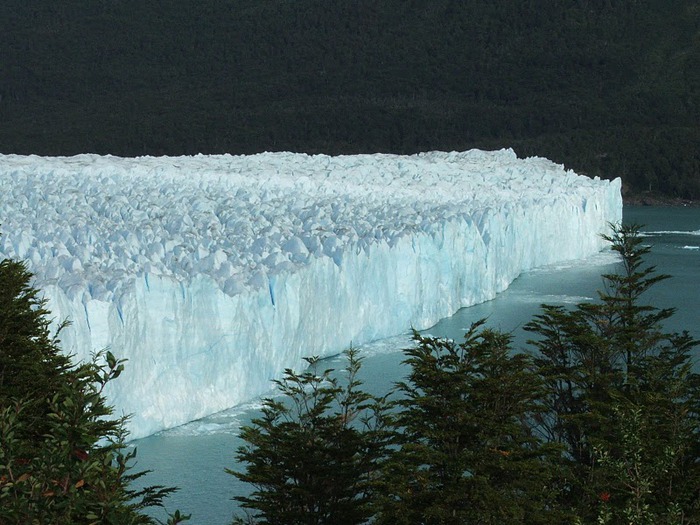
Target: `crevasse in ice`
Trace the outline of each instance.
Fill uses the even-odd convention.
[[[407,156],[385,155],[332,156],[277,153],[243,156],[147,157],[131,159],[91,155],[55,158],[0,154],[0,255],[26,261],[56,320],[70,319],[71,325],[61,333],[62,347],[78,359],[89,359],[92,352],[105,348],[128,361],[126,371],[106,393],[119,414],[133,414],[128,426],[133,439],[216,412],[266,392],[285,368],[300,369],[304,356],[334,354],[349,346],[427,326],[463,307],[492,298],[523,271],[536,266],[584,257],[605,247],[600,234],[621,218],[620,182],[586,178],[542,158],[518,159],[512,150],[470,152],[433,152]]]

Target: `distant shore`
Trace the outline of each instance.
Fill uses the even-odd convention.
[[[644,206],[679,207],[700,207],[700,201],[696,200],[677,198],[672,197],[659,194],[645,192],[643,193],[631,193],[623,194],[623,205]]]

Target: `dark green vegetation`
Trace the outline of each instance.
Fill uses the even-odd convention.
[[[49,155],[93,152],[132,156],[147,154],[246,153],[283,150],[333,154],[513,147],[519,155],[541,155],[592,176],[623,177],[626,189],[690,198],[700,198],[700,9],[694,0],[513,1],[495,0],[337,0],[204,0],[200,1],[78,0],[4,0],[0,6],[0,152]]]
[[[95,358],[95,362],[73,366],[68,357],[60,353],[57,339],[50,335],[48,315],[43,302],[29,283],[31,277],[22,263],[4,260],[0,264],[0,523],[23,525],[105,524],[118,525],[152,524],[156,522],[143,513],[146,508],[163,505],[163,499],[175,489],[153,485],[140,490],[131,489],[130,484],[147,473],[130,471],[135,451],[127,451],[124,442],[124,418],[115,419],[103,395],[105,385],[119,376],[124,365],[109,352]],[[176,512],[167,522],[173,525],[187,519]]]
[[[288,369],[283,379],[276,382],[279,390],[286,398],[265,400],[261,417],[255,420],[253,426],[244,428],[240,436],[249,444],[238,449],[238,458],[249,465],[245,473],[228,472],[253,485],[256,491],[249,497],[239,498],[243,508],[259,510],[265,515],[265,523],[363,524],[372,515],[373,479],[385,445],[382,414],[383,404],[361,390],[356,375],[361,363],[353,349],[348,354],[347,383],[342,387],[330,374],[331,370],[319,370],[319,359],[309,358],[310,369],[299,375]]]
[[[381,489],[378,499],[378,524],[420,524],[521,523],[525,524],[560,523],[563,515],[556,507],[556,491],[552,489],[557,449],[539,441],[532,428],[523,423],[541,412],[538,400],[542,395],[539,379],[533,371],[528,356],[522,354],[511,356],[510,336],[489,330],[479,331],[480,322],[469,330],[461,345],[449,340],[413,335],[417,346],[406,351],[411,371],[406,381],[397,386],[403,398],[397,402],[397,410],[389,425],[393,433],[392,444],[397,448],[387,450],[387,459],[378,483]]]
[[[251,513],[236,523],[295,524],[365,523],[369,515],[377,524],[598,524],[675,525],[700,523],[700,376],[693,372],[690,353],[697,342],[686,333],[666,333],[662,325],[673,313],[673,309],[659,309],[644,303],[643,292],[667,277],[643,265],[645,249],[635,227],[621,226],[609,239],[621,258],[621,272],[604,276],[605,286],[597,303],[583,303],[572,309],[548,306],[526,326],[533,336],[531,353],[513,352],[510,336],[474,324],[462,343],[415,334],[415,347],[406,351],[410,374],[396,389],[393,402],[364,394],[356,378],[359,363],[354,352],[349,353],[348,386],[341,386],[312,359],[312,369],[300,375],[289,370],[278,386],[288,397],[282,401],[268,400],[261,416],[242,432],[246,444],[237,451],[245,470],[232,473],[256,487],[250,497],[238,498]]]

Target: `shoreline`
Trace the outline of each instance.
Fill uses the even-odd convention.
[[[626,194],[622,193],[623,205],[644,206],[675,207],[700,207],[700,201],[690,199],[676,198],[658,194],[648,193],[636,193]]]

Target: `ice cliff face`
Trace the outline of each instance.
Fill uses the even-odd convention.
[[[109,347],[116,356],[128,359],[127,370],[107,393],[119,413],[133,413],[130,428],[133,439],[186,422],[245,401],[265,391],[284,368],[300,368],[303,356],[334,354],[349,346],[400,333],[411,327],[425,328],[460,308],[495,297],[522,271],[540,265],[586,256],[605,247],[599,235],[621,218],[620,181],[590,180],[541,158],[518,159],[511,150],[487,152],[473,150],[461,153],[433,152],[411,156],[371,155],[331,157],[284,153],[236,157],[230,156],[128,159],[87,155],[65,158],[0,156],[0,256],[26,260],[57,321],[67,318],[73,323],[61,335],[64,350],[86,360],[92,352]]]

